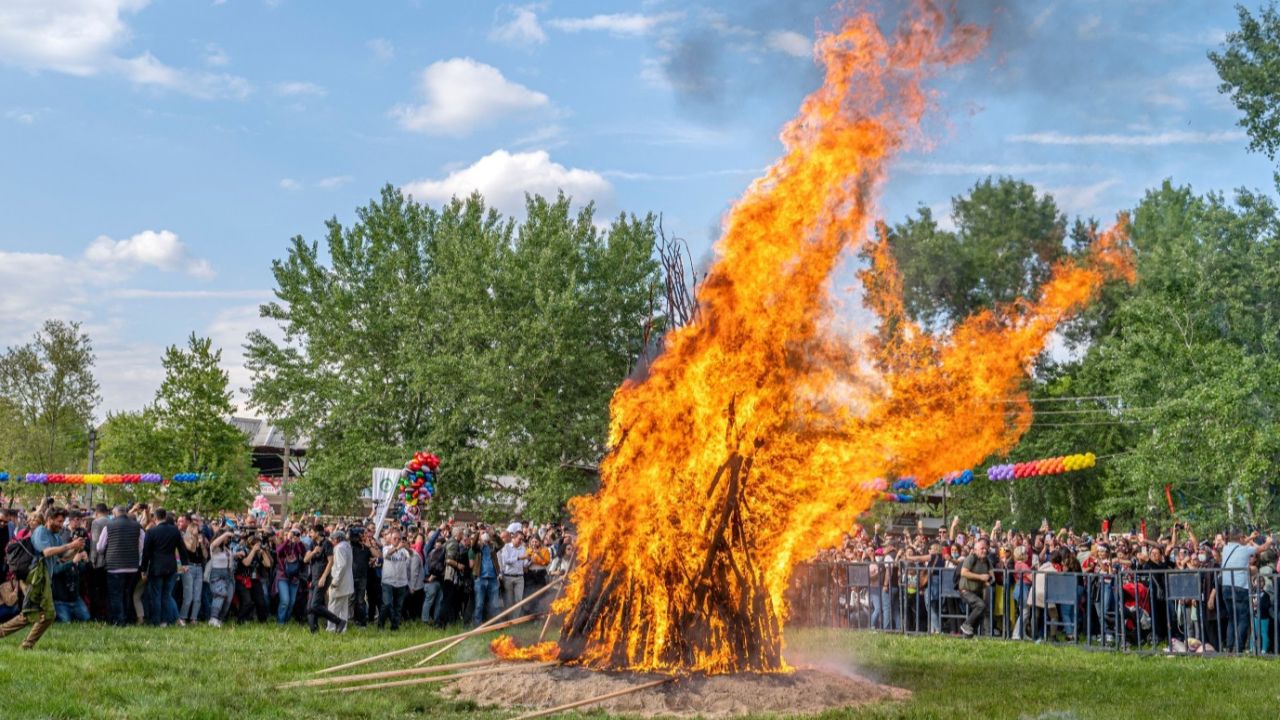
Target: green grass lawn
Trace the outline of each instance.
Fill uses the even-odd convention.
[[[55,625],[33,652],[19,650],[20,636],[0,639],[0,716],[7,718],[455,718],[510,718],[516,713],[484,710],[473,705],[442,700],[425,686],[347,695],[322,695],[302,690],[274,690],[274,684],[302,678],[315,669],[425,641],[442,634],[414,626],[395,635],[359,629],[342,636],[309,634],[298,625],[281,630],[274,625],[214,628],[162,629]],[[1127,656],[1065,648],[944,638],[904,637],[836,631],[794,631],[788,637],[789,647],[827,662],[852,666],[870,677],[911,689],[916,695],[908,702],[823,714],[821,718],[1161,718],[1275,718],[1280,716],[1280,661],[1260,659],[1208,659]],[[485,643],[471,639],[441,661],[475,659],[486,653]],[[360,671],[407,667],[413,661],[399,658]],[[572,717],[604,717],[599,712]]]

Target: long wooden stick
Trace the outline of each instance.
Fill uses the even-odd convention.
[[[492,674],[512,671],[509,663],[497,667],[485,668],[461,673],[398,681],[337,688],[329,688],[318,691],[324,693],[344,693],[410,686]],[[543,667],[559,663],[553,662],[542,662],[530,665],[527,667]]]
[[[564,580],[568,577],[569,573],[572,569],[572,565],[569,565],[559,579],[562,583],[560,588],[552,602],[552,606],[560,598],[567,584]],[[548,630],[550,622],[553,616],[553,612],[548,612],[537,641],[538,643],[542,642]]]
[[[458,635],[450,642],[416,664],[415,667],[421,667],[458,645],[466,639],[535,620],[542,615],[529,615],[494,625],[482,625],[471,631]]]
[[[284,689],[302,687],[310,687],[403,676],[421,675],[451,670],[458,670],[496,664],[501,661],[497,659],[486,659],[481,660],[462,662],[435,666],[429,668],[397,670],[346,676],[328,677],[286,683],[277,685],[277,689]]]
[[[466,633],[456,636],[454,640],[417,663],[414,667],[421,667],[458,645],[465,639],[476,634],[483,634],[478,631],[488,631],[508,626],[512,623],[505,623],[499,626],[494,623],[540,596],[554,585],[559,584],[563,589],[563,580],[568,576],[561,576],[545,586],[504,611],[490,620],[482,624],[469,634]]]
[[[552,587],[552,583],[502,613],[474,630],[438,639],[417,645],[350,662],[316,671],[315,674],[326,674],[414,652],[450,642],[457,638],[467,636],[471,633],[491,625],[508,614]]]
[[[617,697],[662,685],[673,681],[676,677],[670,677],[620,690],[596,697],[564,704],[556,707],[537,711],[518,716],[515,720],[531,720],[584,706],[603,702]]]
[[[488,621],[480,625],[477,629],[482,629],[493,624],[514,612],[526,604],[537,598],[549,590],[554,586],[563,582],[563,577],[556,579],[534,593],[508,608]]]

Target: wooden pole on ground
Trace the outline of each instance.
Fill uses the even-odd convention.
[[[449,644],[415,664],[415,667],[421,667],[461,643],[461,641],[476,634],[484,634],[480,631],[486,632],[508,626],[511,622],[500,625],[492,625],[494,623],[530,602],[557,585],[563,587],[562,583],[567,576],[561,576],[534,593],[530,595],[469,633],[465,633],[457,636]],[[521,620],[530,619],[535,616],[527,616]]]
[[[495,631],[534,620],[541,615],[530,615],[487,627],[481,626],[469,632],[457,636],[445,646],[440,648],[426,658],[416,663],[414,667],[422,667],[435,658],[443,654],[468,638],[489,633]]]
[[[450,670],[457,670],[497,664],[499,659],[487,659],[481,660],[455,663],[435,666],[429,668],[396,670],[347,676],[330,677],[291,682],[277,685],[277,689],[284,689],[302,687],[311,687],[359,681],[416,675],[422,675]]]
[[[316,671],[315,674],[325,674],[417,651],[443,644],[460,637],[469,636],[469,633],[463,633],[458,635],[442,638],[417,645],[350,662]],[[535,598],[555,585],[556,581],[541,589],[479,627],[469,632],[473,633],[489,626],[516,609]]]
[[[616,691],[603,695],[521,715],[513,720],[531,720],[577,708],[602,702],[621,696],[662,685],[673,681],[676,677],[669,677]]]
[[[344,693],[410,686],[492,674],[511,671],[512,667],[507,664],[497,667],[484,668],[461,673],[398,681],[337,688],[329,688],[318,691],[324,693]],[[526,666],[530,667],[543,667],[559,663],[553,662],[542,662]]]
[[[573,569],[571,564],[560,577],[561,584],[560,588],[552,602],[552,606],[560,598],[568,582],[564,581],[568,578],[569,572]],[[538,638],[538,643],[542,643],[548,630],[553,613],[549,611]]]

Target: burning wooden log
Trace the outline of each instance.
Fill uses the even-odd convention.
[[[705,552],[687,576],[688,565],[672,562],[663,569],[662,584],[682,602],[651,603],[650,583],[632,575],[637,569],[626,563],[607,564],[609,547],[589,567],[582,596],[566,617],[560,642],[562,659],[595,666],[624,667],[706,667],[711,664],[721,671],[776,671],[784,667],[781,656],[781,632],[768,590],[754,558],[756,551],[745,520],[746,488],[753,460],[734,452],[718,469],[706,494],[711,509],[701,521],[703,533],[708,539]],[[655,637],[655,627],[663,627],[664,637]]]

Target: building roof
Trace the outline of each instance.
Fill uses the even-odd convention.
[[[232,417],[231,422],[248,438],[250,445],[256,448],[274,448],[282,451],[285,446],[285,440],[283,430],[266,419],[258,418]],[[309,447],[309,438],[304,437],[289,438],[289,446],[292,451],[306,451]]]

